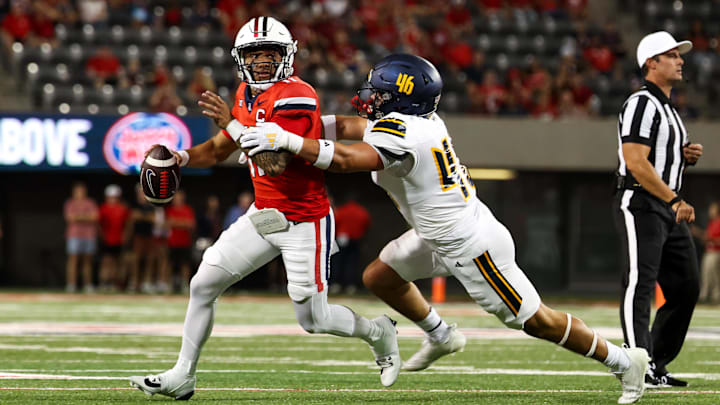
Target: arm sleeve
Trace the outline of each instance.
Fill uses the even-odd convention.
[[[314,118],[318,120],[317,124],[321,126],[317,95],[311,87],[300,83],[288,86],[279,94],[277,99],[273,102],[273,112],[270,120],[276,123],[286,130],[303,137],[307,137],[312,126]]]
[[[654,103],[650,101],[648,97],[644,95],[640,95],[630,99],[626,104],[621,116],[621,121],[620,130],[622,143],[630,142],[635,143],[639,143],[650,146],[654,143],[658,132],[660,121],[660,113]]]
[[[363,141],[369,144],[377,151],[383,163],[385,169],[390,169],[398,167],[411,155],[412,146],[407,141],[404,136],[404,131],[402,136],[394,133],[386,132],[382,123],[378,122],[371,127],[369,126],[366,130]]]

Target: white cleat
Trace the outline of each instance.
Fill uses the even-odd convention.
[[[194,393],[196,382],[196,377],[184,375],[171,369],[163,373],[157,375],[139,376],[132,376],[129,378],[131,387],[137,388],[150,396],[155,394],[159,394],[174,398],[176,400],[189,400]]]
[[[645,388],[645,376],[650,358],[645,348],[622,348],[630,358],[631,362],[630,367],[624,372],[615,373],[616,377],[621,381],[623,392],[617,403],[620,404],[631,404],[637,402],[643,395]]]
[[[383,329],[383,333],[382,337],[372,344],[371,347],[376,358],[376,362],[381,369],[381,382],[384,386],[388,387],[394,384],[397,379],[402,366],[397,340],[397,331],[395,327],[396,322],[391,319],[386,315],[379,317],[372,320]]]
[[[419,351],[414,354],[403,366],[403,370],[410,371],[418,371],[426,369],[435,361],[441,357],[450,354],[463,351],[466,344],[466,338],[457,328],[457,324],[450,325],[450,331],[446,342],[438,342],[432,341],[426,336]]]

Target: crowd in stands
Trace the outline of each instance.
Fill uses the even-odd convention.
[[[325,112],[352,113],[348,102],[374,61],[389,52],[409,52],[423,56],[437,65],[446,84],[440,111],[488,116],[531,116],[541,119],[614,115],[629,92],[642,83],[634,59],[634,44],[626,44],[614,21],[597,21],[588,11],[588,0],[413,0],[395,1],[373,0],[216,0],[169,0],[0,0],[0,14],[3,57],[19,79],[27,77],[29,90],[37,107],[64,112],[172,111],[181,114],[197,112],[197,95],[207,89],[217,91],[228,100],[233,97],[237,81],[236,69],[229,54],[237,30],[252,16],[271,15],[286,23],[299,43],[295,63],[296,74],[317,87]],[[719,50],[717,37],[705,34],[701,21],[678,35],[695,41],[697,51],[690,59],[702,66],[709,53],[713,59]],[[690,119],[701,113],[684,98],[680,109]],[[711,78],[709,74],[697,77],[697,87]],[[711,99],[720,93],[709,86]]]
[[[187,292],[191,275],[200,261],[202,254],[218,237],[224,228],[218,196],[210,195],[202,209],[195,209],[186,202],[184,190],[178,190],[171,204],[165,207],[156,207],[147,202],[139,185],[130,194],[130,198],[126,198],[121,187],[115,184],[106,185],[103,202],[99,205],[89,196],[85,183],[76,183],[63,209],[66,226],[66,291],[103,292],[125,291],[131,293],[169,293],[175,291]],[[252,193],[244,192],[239,195],[237,204],[229,208],[225,222],[227,227],[248,209],[253,202]]]
[[[85,183],[76,181],[63,207],[63,216],[65,220],[66,261],[65,286],[66,292],[102,293],[115,292],[154,294],[187,293],[191,276],[201,261],[204,251],[215,242],[223,230],[227,229],[248,211],[255,199],[251,191],[240,191],[236,201],[223,212],[218,195],[208,195],[200,207],[187,203],[185,190],[178,190],[171,203],[164,207],[153,206],[146,199],[139,184],[132,190],[125,190],[117,184],[109,184],[104,188],[103,201],[99,203],[89,194]],[[359,259],[362,241],[371,225],[371,216],[367,209],[350,196],[343,196],[338,205],[331,199],[335,221],[336,235],[339,251],[332,259],[331,294],[353,294],[361,288],[362,265]],[[265,266],[265,289],[274,292],[284,292],[286,288],[285,268],[279,256]]]

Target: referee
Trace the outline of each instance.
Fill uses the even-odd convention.
[[[693,48],[690,41],[677,42],[668,32],[660,31],[645,36],[637,47],[637,60],[645,80],[645,85],[625,101],[618,123],[619,159],[617,190],[614,202],[615,221],[621,241],[624,293],[620,307],[620,315],[625,341],[630,347],[644,347],[652,357],[646,381],[648,387],[688,386],[686,382],[669,375],[666,366],[680,353],[699,293],[699,273],[694,244],[687,224],[695,220],[694,208],[679,195],[686,165],[694,165],[702,154],[702,145],[690,143],[687,132],[670,99],[671,88],[682,79],[683,54]],[[658,309],[651,331],[649,325],[651,301],[656,282],[660,284],[667,302]]]

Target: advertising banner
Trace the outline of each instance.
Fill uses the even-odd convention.
[[[13,114],[7,115],[0,113],[0,171],[113,170],[122,174],[137,174],[147,149],[154,144],[162,144],[173,150],[185,149],[209,139],[211,127],[209,119],[202,117],[179,117],[166,113],[133,113],[122,116]],[[208,170],[183,170],[183,174],[203,174]]]

